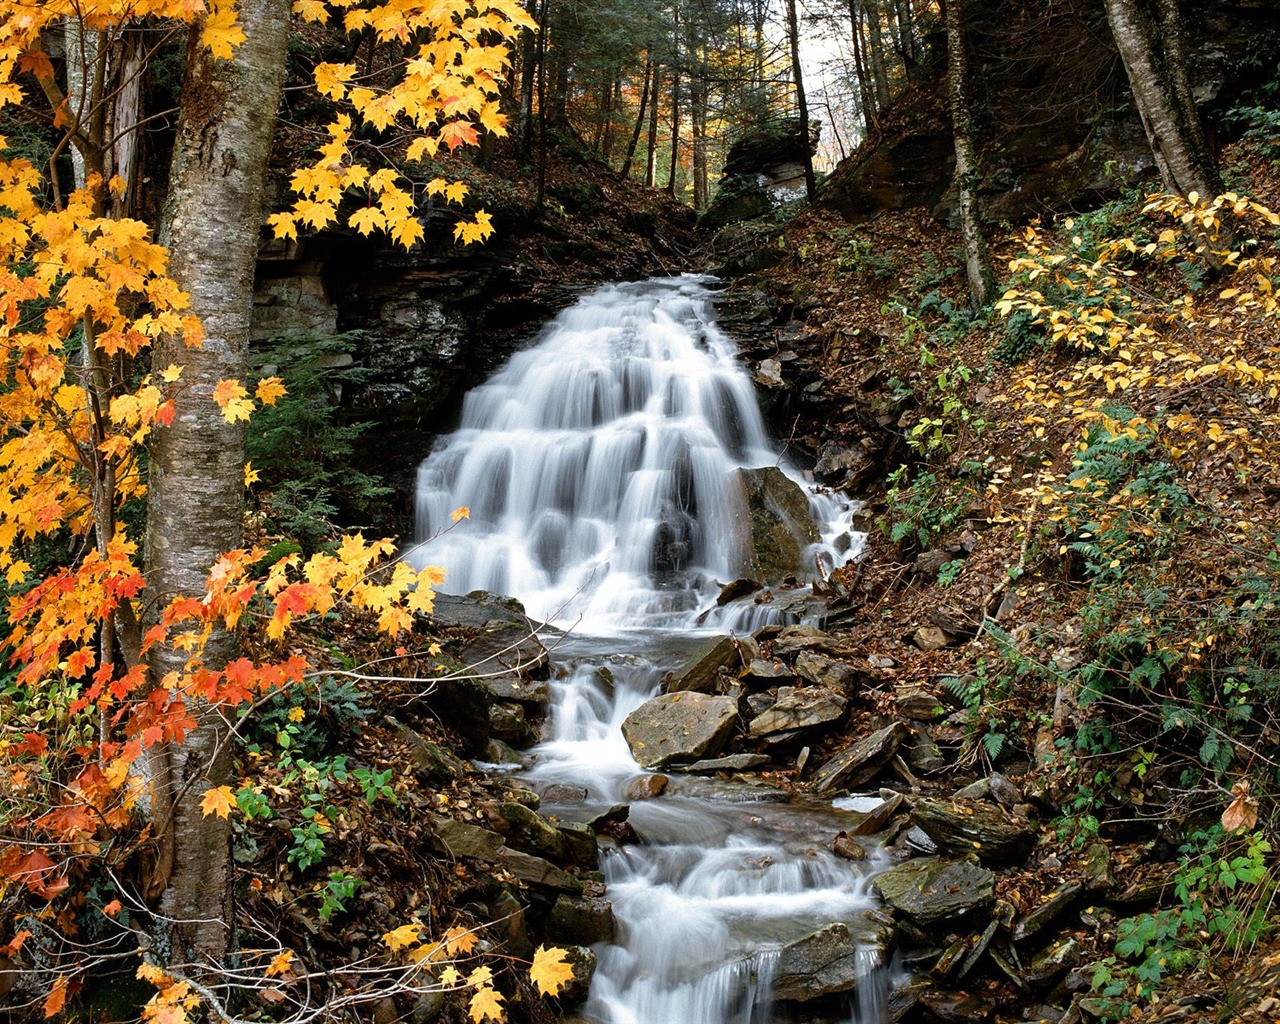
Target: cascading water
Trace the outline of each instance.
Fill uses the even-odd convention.
[[[573,630],[555,649],[563,677],[553,683],[549,737],[537,747],[530,779],[556,800],[543,809],[566,818],[587,818],[623,799],[627,785],[641,773],[620,732],[626,715],[658,692],[663,674],[683,660],[706,633],[756,628],[772,611],[749,601],[716,609],[720,584],[738,576],[750,555],[749,513],[734,471],[781,464],[767,436],[750,382],[735,360],[733,344],[715,327],[704,279],[685,277],[601,288],[558,317],[536,343],[466,398],[460,430],[444,439],[418,472],[419,559],[448,567],[447,591],[490,590],[517,596],[533,618]],[[642,841],[606,852],[602,864],[619,926],[616,941],[598,948],[599,965],[584,1015],[600,1024],[756,1024],[782,1019],[771,1001],[775,969],[782,946],[831,922],[845,922],[856,936],[869,906],[867,871],[812,844],[842,827],[841,811],[790,803],[754,787],[676,776],[662,798],[632,804],[629,822]],[[810,512],[822,538],[803,557],[838,562],[834,540],[848,529],[848,507],[830,495],[810,493]],[[867,973],[845,1018],[867,1024],[881,1020],[880,951],[867,948]],[[451,527],[451,512],[465,504],[471,519]]]

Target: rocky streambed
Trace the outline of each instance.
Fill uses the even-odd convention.
[[[744,636],[702,637],[675,671],[647,662],[648,682],[635,682],[637,644],[545,651],[515,603],[475,595],[448,601],[440,616],[464,631],[452,654],[488,678],[467,683],[488,713],[472,716],[472,746],[494,770],[495,799],[438,819],[434,840],[440,852],[501,879],[489,907],[517,953],[540,940],[574,947],[584,1021],[625,1019],[650,1020],[678,1020],[713,975],[715,1013],[739,1020],[870,1021],[1088,1020],[1095,1005],[1088,997],[1090,934],[1106,924],[1110,907],[1127,909],[1158,894],[1158,885],[1117,885],[1109,846],[1094,842],[1065,857],[1059,845],[1041,843],[1042,826],[1054,811],[1016,767],[979,774],[954,760],[966,748],[967,721],[945,690],[898,682],[892,662],[862,653],[851,639],[804,625],[769,625]],[[724,957],[691,967],[678,952],[720,903],[731,907]],[[784,862],[798,880],[786,906],[755,883]],[[635,943],[670,943],[676,962],[635,968]],[[585,676],[593,682],[579,698],[594,711],[564,703]],[[626,742],[608,746],[610,730]]]

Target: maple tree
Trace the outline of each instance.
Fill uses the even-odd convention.
[[[187,98],[232,100],[224,76],[243,52],[257,60],[284,59],[284,1],[148,0],[0,4],[0,108],[14,110],[37,94],[60,139],[46,170],[0,146],[0,565],[9,591],[7,648],[17,697],[0,746],[7,797],[0,821],[0,880],[48,904],[34,915],[50,976],[43,1010],[55,1015],[95,963],[75,942],[79,886],[93,871],[109,871],[136,919],[188,864],[173,853],[172,836],[181,815],[225,825],[230,809],[223,780],[229,713],[303,679],[309,666],[282,643],[293,622],[344,607],[370,612],[388,634],[407,630],[415,613],[428,611],[443,571],[395,562],[392,543],[349,536],[331,553],[285,558],[261,569],[265,551],[231,544],[211,555],[156,520],[182,513],[170,479],[177,437],[204,429],[219,452],[221,470],[193,466],[239,496],[251,473],[244,467],[242,422],[283,394],[278,378],[261,380],[252,395],[241,383],[251,275],[220,273],[196,257],[181,200],[207,202],[194,145],[179,137],[172,186],[180,202],[164,230],[172,250],[155,241],[153,226],[131,216],[118,146],[138,125],[115,111],[124,86],[118,48],[130,28],[189,29]],[[496,96],[508,39],[531,19],[513,0],[436,3],[297,0],[295,14],[316,23],[340,11],[345,30],[368,32],[395,57],[364,76],[351,67],[317,66],[316,88],[342,106],[314,163],[295,174],[296,204],[272,220],[282,236],[334,222],[345,193],[360,192],[366,204],[345,219],[360,232],[383,231],[405,248],[424,238],[414,186],[396,167],[505,131]],[[152,942],[145,975],[159,987],[146,1018],[176,1022],[210,992],[179,972],[219,953],[219,938],[193,932],[180,943]],[[149,549],[184,547],[186,579],[143,570],[137,527],[126,523],[150,499]],[[83,39],[78,93],[73,55],[57,67],[48,44],[69,20]],[[204,286],[225,275],[240,293],[226,323]],[[246,626],[259,627],[273,656],[255,660],[236,655]],[[64,190],[56,160],[70,146],[84,169],[81,188]],[[480,210],[454,230],[460,242],[483,241],[493,227]],[[461,204],[466,186],[431,177],[424,194]],[[244,206],[250,228],[242,246],[251,270],[256,204],[234,193],[216,198]],[[242,114],[268,142],[275,109],[251,107]],[[260,188],[266,149],[243,155],[243,174]],[[201,839],[209,864],[227,857],[225,831]],[[156,767],[187,750],[186,777]],[[196,735],[210,736],[212,755],[192,760]],[[121,922],[117,940],[145,938],[145,928]],[[263,96],[277,95],[282,69],[268,70]],[[20,930],[3,950],[18,957],[31,930]],[[122,907],[118,899],[100,909],[113,921]],[[204,408],[226,427],[210,433]],[[278,951],[265,976],[283,971]]]

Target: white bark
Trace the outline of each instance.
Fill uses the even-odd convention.
[[[290,0],[241,0],[237,13],[247,38],[230,60],[215,60],[199,43],[199,32],[192,32],[169,194],[161,236],[171,249],[171,273],[191,298],[191,309],[203,322],[206,337],[200,349],[184,349],[172,340],[157,347],[155,365],[177,362],[185,367],[173,424],[158,433],[151,453],[147,550],[149,592],[158,608],[177,595],[204,594],[207,573],[218,556],[242,543],[244,428],[226,423],[211,396],[217,380],[245,376],[255,261],[263,215],[264,178],[284,72]],[[153,888],[162,890],[161,911],[172,923],[160,938],[171,961],[209,962],[228,949],[229,830],[224,819],[202,816],[198,803],[207,789],[230,781],[226,723],[206,709],[184,743],[160,751],[157,767],[156,817],[162,845]],[[216,670],[237,654],[235,639],[222,632],[212,637],[204,658]],[[151,667],[157,679],[183,664],[186,654],[167,648],[154,652]]]

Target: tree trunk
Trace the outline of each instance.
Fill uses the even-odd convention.
[[[896,13],[901,51],[901,55],[905,64],[910,65],[916,62],[916,51],[911,7],[910,0],[896,0]]]
[[[1161,23],[1158,43],[1155,29],[1140,12],[1134,0],[1105,0],[1107,15],[1115,43],[1123,61],[1148,140],[1165,189],[1185,197],[1193,191],[1204,197],[1218,195],[1222,184],[1206,145],[1189,87],[1176,0],[1160,0]]]
[[[520,72],[520,131],[521,151],[526,160],[531,156],[534,131],[534,102],[535,86],[539,63],[539,35],[542,29],[536,30],[525,28],[522,35],[522,56]]]
[[[651,45],[645,66],[642,90],[634,128],[629,143],[625,158],[619,174],[619,178],[627,178],[631,170],[644,124],[650,97],[651,86],[653,82],[654,70],[653,50]]]
[[[210,395],[219,379],[244,377],[267,161],[285,70],[290,0],[240,0],[237,17],[247,37],[230,60],[213,59],[192,31],[162,237],[171,250],[171,274],[191,298],[190,310],[204,322],[204,346],[189,350],[169,338],[156,346],[154,366],[176,362],[185,366],[173,424],[157,432],[151,449],[146,553],[148,585],[157,610],[175,596],[204,594],[207,575],[217,557],[242,543],[244,426],[227,424]],[[163,938],[171,961],[210,964],[228,951],[229,825],[225,819],[200,813],[200,799],[207,789],[230,781],[230,736],[226,721],[213,709],[192,708],[199,722],[182,743],[160,749],[154,766],[155,812],[162,851],[156,882],[162,884]],[[217,670],[238,653],[235,638],[217,630],[205,650],[204,665]],[[166,647],[154,651],[150,663],[156,679],[183,667],[187,653]]]
[[[653,80],[651,89],[652,97],[648,130],[645,178],[645,186],[653,189],[656,185],[658,132],[660,116],[661,80],[661,66],[655,63],[653,73]]]
[[[673,43],[675,50],[672,69],[671,158],[669,175],[666,190],[671,197],[675,198],[679,165],[680,101],[681,68],[680,63],[679,32],[679,12],[676,8],[674,15]]]
[[[970,295],[970,305],[975,313],[991,301],[995,288],[994,274],[981,225],[981,213],[977,187],[979,176],[972,130],[971,104],[964,0],[947,0],[946,15],[948,54],[948,88],[953,124],[956,156],[954,181],[959,199],[961,227]]]
[[[881,110],[888,106],[891,96],[885,60],[882,31],[882,21],[879,0],[864,0],[869,23],[867,36],[870,68],[877,99],[877,109]]]
[[[705,74],[705,63],[700,40],[692,39],[693,46],[690,51],[693,58],[690,67],[690,95],[692,138],[693,205],[695,210],[701,212],[709,205],[708,142],[706,135],[707,127],[708,88]]]
[[[861,21],[861,12],[858,6],[858,0],[849,0],[848,6],[850,15],[852,43],[861,104],[866,135],[870,135],[875,124],[877,108],[862,36]]]
[[[809,124],[807,100],[805,94],[800,56],[800,44],[796,0],[787,0],[786,5],[794,84],[802,134],[804,141],[804,165],[806,189],[806,196],[809,203],[813,203],[816,196],[816,184],[811,149],[809,145]]]

